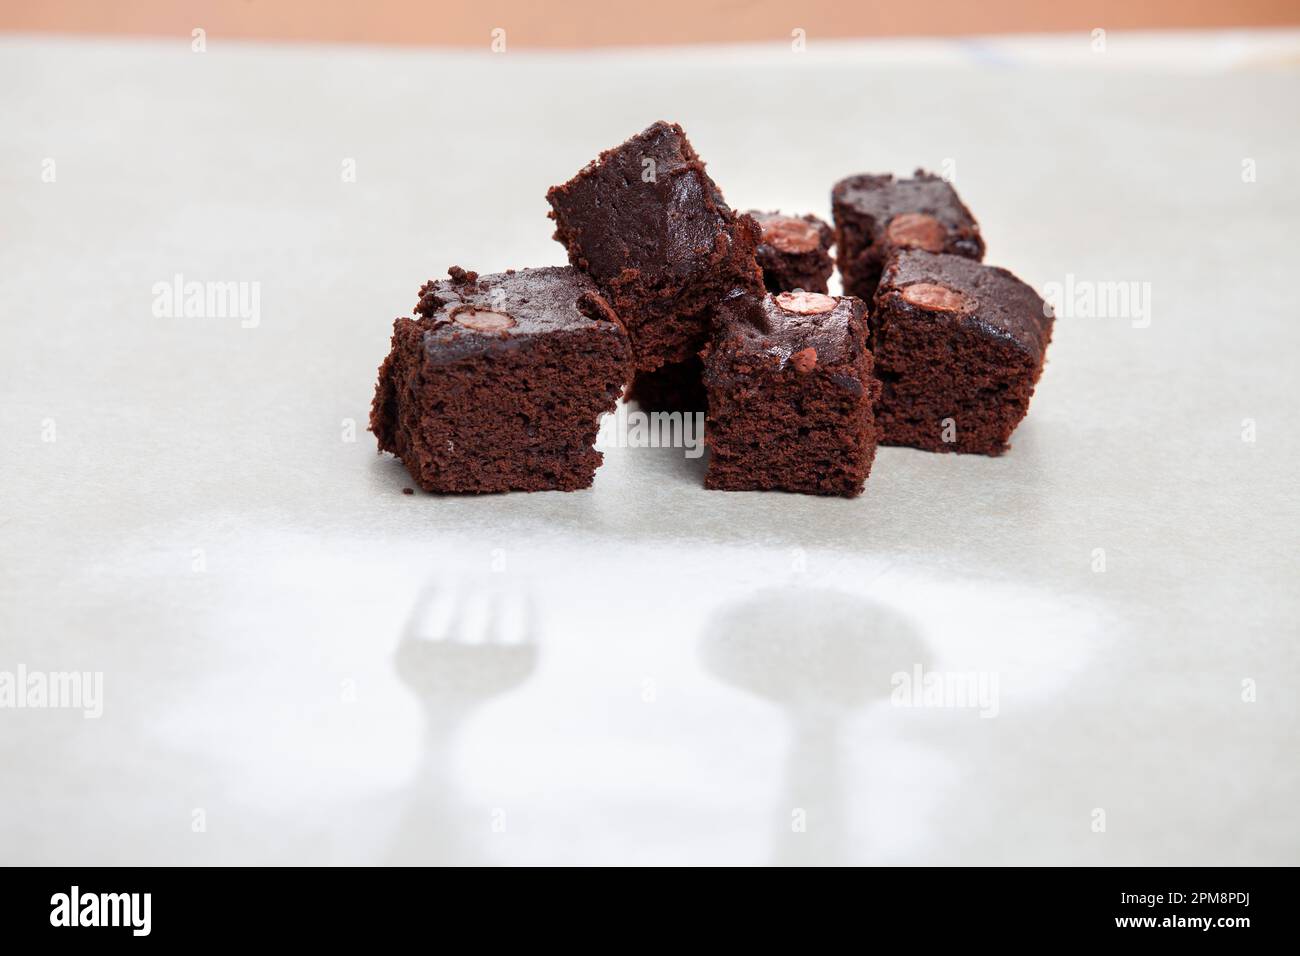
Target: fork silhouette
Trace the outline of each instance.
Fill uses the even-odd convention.
[[[424,715],[424,734],[420,762],[390,855],[397,862],[477,863],[479,841],[469,837],[478,824],[470,819],[456,786],[452,766],[454,739],[465,717],[480,704],[521,684],[536,666],[535,614],[529,593],[507,587],[496,575],[479,582],[432,581],[421,590],[396,651],[396,666],[402,681],[418,696]]]

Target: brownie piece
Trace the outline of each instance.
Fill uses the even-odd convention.
[[[636,373],[626,398],[630,401],[636,401],[643,411],[688,412],[704,412],[707,404],[707,396],[703,383],[703,364],[697,355],[680,362],[669,363],[653,371]]]
[[[874,458],[877,437],[872,408],[875,392],[864,302],[858,299],[805,292],[758,295],[739,289],[718,311],[714,336],[704,355],[708,402],[707,439],[711,454],[705,481],[706,488],[722,490],[781,490],[850,497],[860,494]]]
[[[834,239],[833,231],[827,223],[813,215],[797,217],[775,212],[749,211],[749,215],[760,225],[761,239],[756,255],[767,290],[773,293],[798,290],[826,293],[833,265],[829,251]]]
[[[731,211],[679,125],[659,122],[615,148],[605,151],[567,183],[550,188],[547,197],[556,226],[554,238],[565,245],[572,265],[588,273],[600,286],[629,331],[637,370],[651,371],[666,363],[683,362],[698,353],[707,338],[710,312],[731,289],[742,286],[762,289],[762,277],[754,257],[760,233],[754,220]]]
[[[453,266],[448,280],[430,281],[421,288],[415,317],[395,320],[390,353],[380,368],[370,425],[381,449],[399,456],[414,479],[425,491],[482,493],[515,490],[574,490],[589,487],[603,456],[593,448],[601,414],[612,411],[631,373],[630,346],[621,322],[589,278],[568,267],[526,269],[483,277]]]
[[[892,175],[855,175],[842,180],[833,187],[832,200],[837,260],[845,293],[859,296],[870,303],[883,268],[892,253],[899,249],[920,249],[934,253],[949,253],[981,262],[985,249],[978,225],[949,182],[918,169],[912,178],[896,180]]]
[[[905,445],[932,451],[951,451],[996,455],[1007,449],[1009,436],[1025,415],[1041,371],[1055,318],[1038,293],[1004,269],[981,265],[959,256],[908,250],[898,253],[886,267],[875,296],[871,317],[871,344],[882,389],[875,409],[884,444]]]

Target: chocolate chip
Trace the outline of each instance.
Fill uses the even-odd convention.
[[[799,291],[781,293],[775,296],[775,303],[787,312],[802,315],[814,315],[826,313],[834,310],[838,303],[837,299],[826,294]]]
[[[806,374],[812,371],[816,367],[817,361],[817,354],[815,348],[808,347],[792,354],[789,359],[790,363],[799,374]]]
[[[944,248],[947,237],[947,228],[933,216],[920,213],[905,213],[894,218],[889,224],[886,230],[886,237],[889,242],[898,247],[919,249],[935,253],[941,252]]]
[[[405,495],[414,495],[414,489],[410,487],[404,487],[401,492]]]
[[[789,254],[803,254],[817,249],[820,244],[820,233],[816,226],[805,221],[789,217],[780,217],[767,220],[762,225],[762,241],[781,252]]]
[[[931,311],[956,312],[972,311],[975,304],[973,299],[964,293],[941,285],[929,283],[916,283],[901,289],[901,295],[904,300],[915,307]]]
[[[481,332],[502,332],[516,325],[516,320],[505,313],[478,308],[474,306],[465,306],[452,313],[451,319],[460,325]]]

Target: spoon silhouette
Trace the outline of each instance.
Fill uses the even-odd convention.
[[[712,618],[699,652],[706,668],[723,682],[781,707],[791,727],[791,741],[783,769],[782,815],[773,844],[773,862],[784,865],[834,864],[847,861],[848,844],[840,750],[841,725],[854,708],[891,695],[890,675],[922,660],[923,647],[913,626],[895,611],[862,598],[826,588],[781,587],[762,590],[750,599],[722,610]]]

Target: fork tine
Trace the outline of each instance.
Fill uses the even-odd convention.
[[[507,611],[505,604],[506,595],[499,589],[493,589],[483,594],[483,600],[485,607],[481,640],[485,645],[497,645],[501,643],[502,623]]]
[[[531,628],[531,602],[527,592],[512,590],[502,596],[499,605],[498,626],[495,640],[502,644],[513,646],[530,643],[529,633]]]
[[[456,617],[459,600],[458,587],[434,583],[423,588],[409,620],[404,640],[408,642],[431,641],[442,641],[454,636],[451,632]]]
[[[461,643],[476,645],[488,643],[493,614],[493,603],[490,596],[480,588],[472,588],[465,591],[458,619],[454,623],[453,639]]]

